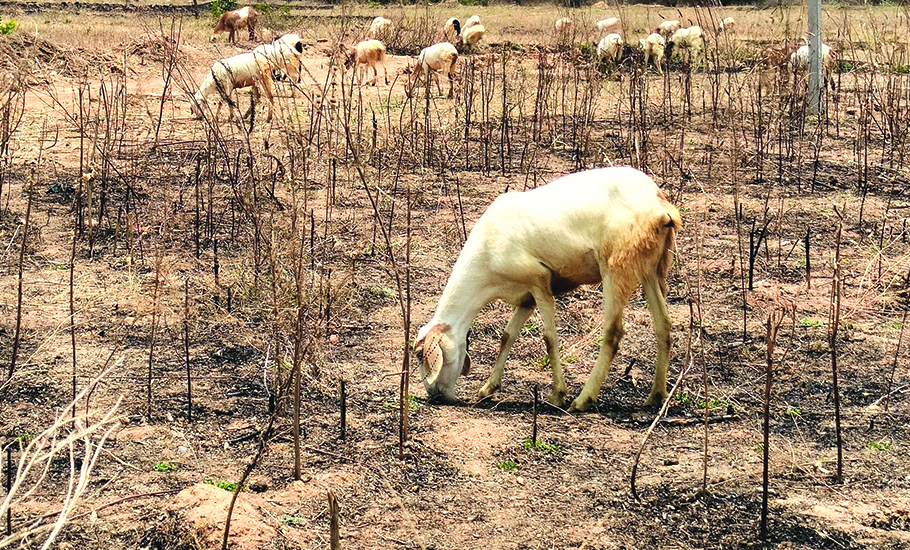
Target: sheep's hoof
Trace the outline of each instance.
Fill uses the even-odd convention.
[[[548,402],[560,409],[564,408],[566,400],[565,394],[555,394],[555,393],[550,396]]]
[[[482,399],[489,397],[496,392],[501,388],[501,384],[495,384],[489,381],[478,391],[478,397]]]
[[[596,404],[596,397],[594,398],[586,397],[582,394],[577,397],[572,403],[567,412],[583,412],[588,410],[592,405]]]
[[[565,406],[567,392],[567,388],[557,388],[555,386],[552,392],[548,401],[553,405],[561,409]]]
[[[651,407],[659,408],[667,398],[668,396],[667,392],[652,391],[651,395],[650,395],[645,404]]]

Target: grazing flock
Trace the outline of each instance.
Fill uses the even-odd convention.
[[[230,92],[241,87],[251,87],[254,99],[260,96],[260,88],[270,103],[267,121],[271,119],[274,93],[272,78],[290,78],[299,81],[303,45],[298,34],[288,34],[248,52],[216,61],[192,101],[191,112],[201,118],[206,98],[216,93],[229,105],[232,118],[235,109]],[[453,97],[455,71],[459,54],[472,52],[484,38],[486,30],[479,16],[473,15],[463,23],[456,18],[447,19],[442,28],[445,41],[423,48],[413,65],[406,67],[402,72],[410,77],[405,80],[406,94],[411,97],[421,75],[426,75],[426,87],[429,94],[432,79],[436,77],[438,93],[443,94],[438,72],[444,72],[449,80],[448,99]],[[700,26],[683,27],[680,20],[663,20],[648,36],[638,39],[637,44],[646,71],[651,63],[658,74],[664,75],[662,66],[665,60],[677,59],[688,64],[705,60],[706,34]],[[395,22],[382,16],[373,19],[366,33],[367,39],[352,46],[341,48],[345,69],[355,69],[361,87],[369,70],[373,71],[372,86],[377,84],[379,68],[383,70],[386,86],[389,82],[385,42],[394,41],[396,34]],[[627,56],[630,49],[623,35],[623,25],[618,17],[610,17],[595,21],[591,30],[602,37],[595,45],[597,59],[615,66]],[[808,67],[809,47],[804,43],[785,47],[767,46],[759,52],[759,61],[766,66],[803,74]],[[250,40],[254,40],[258,14],[254,8],[244,7],[221,15],[211,38],[214,42],[218,33],[227,32],[229,41],[234,43],[237,30],[248,29]],[[573,19],[564,16],[554,22],[556,42],[562,46],[573,44],[580,26]],[[834,86],[831,76],[838,55],[829,46],[823,45],[823,62],[825,82]],[[713,38],[719,41],[723,34],[730,38],[737,25],[731,16],[717,23]]]

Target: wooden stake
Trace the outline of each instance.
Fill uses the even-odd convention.
[[[341,547],[340,542],[339,515],[339,506],[335,494],[333,490],[328,490],[328,502],[330,522],[330,550],[340,550]]]

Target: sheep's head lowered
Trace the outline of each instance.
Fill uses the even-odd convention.
[[[470,360],[467,354],[467,342],[455,342],[452,336],[451,328],[448,324],[431,322],[422,328],[414,345],[414,350],[420,361],[419,369],[426,389],[429,395],[445,403],[456,402],[455,387],[458,377],[462,374],[467,374],[470,367]]]

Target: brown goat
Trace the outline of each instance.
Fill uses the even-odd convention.
[[[211,37],[211,41],[215,41],[215,35],[224,32],[229,32],[229,42],[234,44],[236,31],[245,27],[249,30],[249,40],[254,40],[258,14],[253,8],[248,6],[235,10],[224,13],[219,20],[215,29]]]

